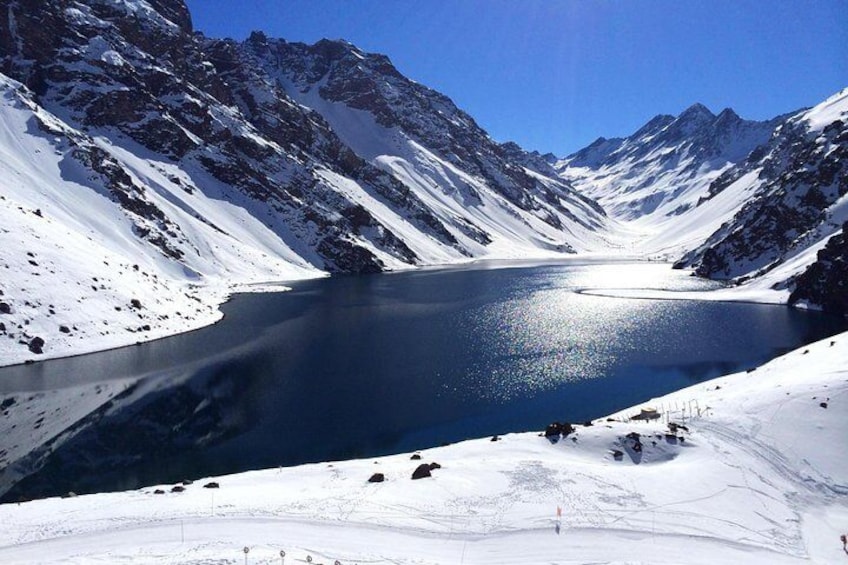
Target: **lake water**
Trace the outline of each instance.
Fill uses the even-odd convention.
[[[223,307],[225,319],[214,327],[148,344],[86,356],[0,370],[0,399],[32,391],[68,396],[51,422],[76,405],[75,396],[108,388],[109,383],[126,382],[126,390],[73,428],[73,434],[33,457],[30,476],[5,487],[6,499],[125,488],[264,467],[380,455],[513,431],[539,430],[552,420],[582,422],[719,375],[753,367],[787,350],[845,329],[844,321],[820,314],[764,305],[612,298],[578,293],[583,289],[623,288],[685,290],[714,288],[716,283],[700,280],[660,264],[571,262],[548,265],[503,265],[336,278],[296,283],[291,293],[239,295]]]

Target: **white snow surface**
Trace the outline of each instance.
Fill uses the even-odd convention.
[[[0,562],[11,564],[50,563],[291,563],[447,564],[588,563],[760,564],[841,563],[847,558],[838,539],[848,528],[848,332],[786,354],[753,371],[729,375],[664,396],[598,420],[554,444],[535,433],[510,434],[497,441],[474,440],[421,452],[421,461],[411,460],[410,454],[251,472],[196,481],[178,494],[167,484],[129,492],[51,499],[0,506]],[[429,479],[411,480],[411,473],[420,463],[439,462]],[[646,405],[657,409],[661,418],[645,422],[632,419]],[[631,432],[640,434],[641,452],[635,451]],[[383,483],[366,482],[376,472],[386,475]],[[202,488],[211,479],[220,484],[219,490]],[[686,425],[672,433],[668,421]]]
[[[848,119],[848,87],[835,94],[809,111],[805,113],[803,119],[807,121],[810,131],[819,131],[835,121]]]
[[[0,302],[10,303],[13,312],[0,316],[7,330],[0,338],[0,364],[5,365],[124,346],[202,327],[221,318],[218,307],[234,291],[255,291],[250,282],[293,280],[323,275],[303,261],[242,208],[212,198],[197,189],[189,193],[182,187],[193,185],[191,179],[172,163],[140,157],[101,138],[93,139],[147,187],[146,195],[173,218],[178,218],[190,250],[182,263],[172,260],[134,235],[132,222],[84,167],[70,157],[74,147],[69,138],[82,135],[31,102],[19,84],[0,75],[0,292]],[[22,344],[37,336],[46,339],[44,354],[35,356]],[[182,185],[174,184],[172,178],[181,178]]]

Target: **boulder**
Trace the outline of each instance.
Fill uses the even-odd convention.
[[[8,304],[4,302],[0,302],[0,314],[11,314],[11,306]]]
[[[220,488],[220,486],[218,482],[210,482],[203,485],[203,488],[212,489],[216,489]]]
[[[424,478],[431,477],[431,470],[429,464],[420,464],[415,470],[412,475],[412,479],[415,480]]]
[[[39,337],[35,337],[29,342],[28,347],[29,351],[35,354],[42,354],[45,343],[43,339]]]
[[[368,480],[369,483],[380,483],[385,481],[385,477],[383,473],[374,473]],[[415,478],[414,475],[413,478]]]
[[[546,437],[557,437],[561,435],[562,431],[562,424],[559,422],[553,422],[547,426],[544,433]]]

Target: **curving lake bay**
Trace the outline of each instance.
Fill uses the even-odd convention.
[[[579,293],[584,289],[622,289],[707,290],[718,286],[660,264],[573,262],[550,264],[491,265],[368,276],[339,277],[295,283],[291,292],[237,295],[223,307],[225,319],[213,327],[139,346],[0,370],[0,401],[6,406],[4,429],[15,431],[0,441],[0,496],[6,501],[62,493],[122,489],[257,468],[378,455],[423,448],[473,437],[540,429],[553,420],[583,422],[667,392],[734,371],[751,368],[785,351],[845,329],[845,320],[779,306],[710,302],[613,298]]]

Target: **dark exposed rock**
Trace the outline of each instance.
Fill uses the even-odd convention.
[[[440,463],[432,462],[429,465],[430,470],[440,469],[441,467]]]
[[[29,341],[28,347],[29,351],[36,354],[42,354],[44,345],[45,345],[45,341],[40,337],[36,336]]]
[[[368,480],[369,483],[380,483],[385,481],[385,477],[383,473],[374,473]]]
[[[632,448],[634,452],[639,453],[641,452],[643,447],[641,441],[641,435],[636,432],[629,432],[626,437],[632,441]]]
[[[413,454],[410,458],[412,460],[421,460],[421,455],[416,453],[417,454]]]
[[[180,485],[176,485],[171,488],[171,492],[180,493],[178,492],[183,492],[187,489],[184,486]]]
[[[560,436],[566,437],[574,431],[574,428],[572,424],[568,423],[553,422],[547,426],[544,433],[545,437],[552,438],[556,438]]]
[[[158,495],[165,494],[165,491],[161,489],[155,489],[153,492],[153,494]]]
[[[806,271],[795,279],[795,288],[789,298],[789,304],[795,304],[801,301],[807,301],[814,304],[821,305],[824,311],[848,317],[848,234],[848,221],[842,225],[842,232],[831,237],[824,248],[818,252],[816,262],[809,266]]]
[[[431,470],[429,464],[420,464],[415,470],[412,475],[412,479],[415,480],[423,478],[430,477],[431,475]]]
[[[9,304],[4,302],[0,302],[0,314],[11,314],[12,310],[10,305]]]
[[[547,426],[544,433],[545,437],[551,438],[555,438],[560,436],[562,432],[562,424],[559,422],[553,422]]]
[[[203,488],[210,489],[216,489],[220,488],[220,486],[218,482],[211,481],[203,485]]]
[[[62,333],[69,334],[71,331],[69,327],[65,325],[60,325],[59,327],[59,331]]]

